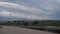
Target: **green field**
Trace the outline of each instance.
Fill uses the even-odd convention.
[[[27,22],[27,23],[27,27],[29,24],[28,23],[33,23],[31,24],[30,25],[31,26],[60,26],[60,20],[38,20],[31,22]],[[2,22],[4,23],[0,22],[0,25],[8,25],[11,26],[9,25],[13,26],[17,26],[24,25],[26,23],[23,21],[14,21],[10,22],[12,21],[8,21],[6,22]]]
[[[5,22],[0,22],[0,25],[4,25],[13,26],[17,26],[18,24],[18,26],[23,24],[23,22],[21,21],[14,21],[10,22],[12,21],[9,21]]]

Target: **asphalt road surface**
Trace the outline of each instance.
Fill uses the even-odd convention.
[[[0,34],[55,34],[57,33],[48,32],[35,30],[23,28],[10,26],[1,26],[4,28],[0,28]]]

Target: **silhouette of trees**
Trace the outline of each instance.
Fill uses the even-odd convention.
[[[33,26],[37,24],[38,22],[39,21],[34,21],[34,23],[32,23]]]
[[[10,22],[9,20],[8,22]]]
[[[24,26],[27,26],[29,24],[26,22],[25,21]]]
[[[16,22],[16,20],[13,21]]]

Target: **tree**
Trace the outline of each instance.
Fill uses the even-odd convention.
[[[26,22],[25,21],[24,26],[27,26],[29,24]]]
[[[35,23],[32,23],[33,26],[37,24],[39,22],[35,21],[33,22]]]
[[[16,20],[13,21],[16,22]]]
[[[9,20],[8,22],[10,22]]]

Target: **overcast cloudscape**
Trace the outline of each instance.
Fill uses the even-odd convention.
[[[14,19],[19,20],[60,20],[60,0],[0,0],[0,20],[16,20]]]

